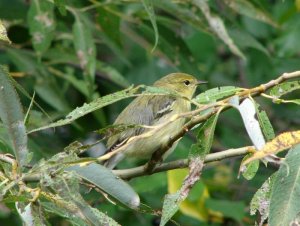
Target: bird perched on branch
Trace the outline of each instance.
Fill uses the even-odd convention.
[[[171,137],[181,130],[185,122],[185,118],[176,118],[176,115],[187,112],[191,110],[191,104],[190,100],[194,94],[197,87],[196,86],[207,82],[197,80],[196,78],[188,74],[180,73],[172,73],[160,79],[153,84],[153,86],[165,89],[177,94],[179,95],[150,95],[140,96],[133,100],[120,114],[115,121],[113,125],[126,124],[130,125],[134,124],[147,126],[136,127],[130,128],[110,137],[107,142],[107,153],[116,151],[116,154],[106,161],[104,165],[112,170],[120,161],[126,157],[146,158],[150,159],[151,155],[169,141]],[[163,159],[172,152],[178,142],[175,142],[171,148],[164,154]]]

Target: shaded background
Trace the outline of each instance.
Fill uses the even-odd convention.
[[[8,66],[12,75],[31,96],[36,91],[35,101],[49,114],[50,118],[41,112],[36,106],[31,110],[27,124],[28,130],[48,124],[64,116],[73,109],[100,96],[106,95],[127,87],[131,84],[151,84],[156,80],[169,73],[178,71],[192,74],[198,78],[209,82],[207,86],[202,86],[198,92],[214,87],[229,85],[248,88],[262,84],[284,73],[299,69],[300,39],[300,1],[243,0],[209,1],[207,10],[201,10],[194,1],[153,1],[155,15],[149,15],[148,1],[111,1],[57,0],[55,6],[49,1],[0,0],[0,18],[7,29],[12,45],[0,43],[0,63]],[[249,215],[249,203],[254,193],[275,169],[262,167],[253,180],[237,179],[240,157],[216,163],[208,164],[203,174],[203,179],[192,191],[188,199],[189,203],[173,219],[183,225],[253,225],[255,218]],[[99,137],[94,131],[112,123],[118,114],[130,100],[125,100],[104,108],[78,120],[72,125],[30,134],[29,147],[34,154],[34,161],[54,155],[75,140],[91,143]],[[184,172],[178,171],[174,173],[161,173],[150,176],[133,179],[129,182],[141,197],[141,202],[154,209],[161,209],[163,197],[174,184],[179,183]],[[232,110],[221,114],[217,127],[212,152],[250,145],[250,142],[238,113]],[[123,225],[157,225],[159,217],[135,212],[110,204],[97,192],[89,192],[85,196],[89,203],[103,211]],[[270,118],[276,134],[297,129],[300,123],[300,108],[296,105],[279,105],[257,98]],[[186,158],[191,144],[196,140],[191,132],[182,139],[175,152],[168,160]],[[0,217],[1,225],[21,225],[20,221],[12,211],[0,202]],[[218,18],[224,25],[229,36],[221,40],[219,36],[226,33],[219,31],[215,32],[211,24],[214,18]],[[8,147],[5,131],[0,124],[0,147]],[[22,103],[26,112],[31,100],[19,89]],[[50,221],[54,225],[69,225],[64,219],[53,216]],[[123,168],[143,163],[134,161],[125,161],[119,166]],[[225,44],[231,40],[240,52],[232,50]],[[154,31],[152,23],[155,18],[158,32]],[[157,47],[152,51],[155,44],[155,37],[159,37]],[[196,212],[192,218],[186,213]],[[101,146],[90,154],[100,151]],[[299,98],[299,92],[292,95]]]

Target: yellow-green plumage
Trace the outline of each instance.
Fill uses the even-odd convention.
[[[199,82],[197,79],[190,75],[182,73],[172,73],[162,78],[154,83],[154,86],[163,88],[178,92],[180,95],[186,98],[167,96],[169,95],[160,95],[140,96],[133,100],[120,114],[114,123],[115,125],[120,124],[132,124],[153,126],[160,125],[168,120],[174,115],[190,111],[191,107],[190,101],[187,99],[191,99]],[[125,157],[150,158],[152,154],[164,144],[184,126],[185,119],[181,118],[164,126],[149,137],[145,137],[132,142],[129,142],[127,147],[119,153],[118,153],[108,160],[105,165],[109,168],[114,168],[116,164]],[[132,128],[110,137],[107,142],[107,150],[111,151],[124,145],[129,138],[148,132],[152,129],[140,128]]]

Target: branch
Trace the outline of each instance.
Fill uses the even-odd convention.
[[[171,161],[173,162],[164,163],[158,166],[151,172],[147,172],[146,165],[133,168],[129,169],[119,170],[113,170],[113,173],[123,179],[127,179],[128,180],[135,177],[143,176],[156,173],[170,170],[175,169],[183,168],[187,168],[189,164],[189,160],[187,159],[180,159],[182,160]],[[248,147],[244,147],[235,149],[230,149],[223,151],[215,153],[209,154],[205,157],[204,163],[207,163],[217,161],[228,158],[245,155],[246,154],[251,153],[254,148],[253,146],[246,146]]]

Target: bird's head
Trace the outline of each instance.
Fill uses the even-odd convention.
[[[190,99],[192,98],[198,85],[206,83],[208,83],[204,81],[200,81],[191,75],[183,73],[172,73],[165,76],[154,83],[154,86],[165,88],[175,91],[184,96]]]

